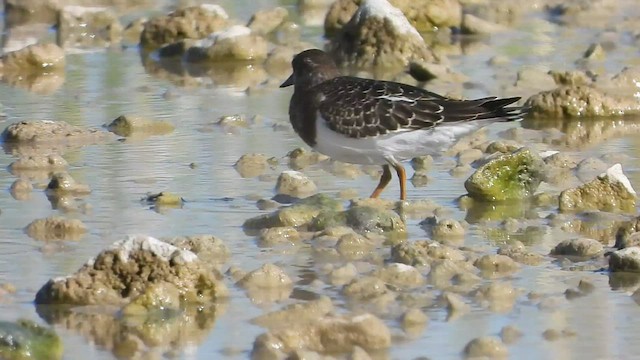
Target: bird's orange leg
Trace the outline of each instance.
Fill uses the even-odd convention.
[[[405,202],[406,198],[406,172],[403,165],[399,163],[394,163],[392,165],[396,171],[399,179],[400,191],[400,200]]]
[[[384,166],[383,164],[383,172],[380,179],[379,183],[373,192],[370,196],[372,198],[377,198],[388,184],[391,180],[392,176],[389,165],[385,164]]]

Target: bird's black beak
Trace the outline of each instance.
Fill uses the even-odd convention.
[[[282,88],[294,85],[294,74],[293,74],[279,86]]]

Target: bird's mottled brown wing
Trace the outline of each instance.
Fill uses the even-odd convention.
[[[523,109],[516,107],[509,108],[504,106],[514,103],[518,98],[501,99],[491,98],[472,100],[453,100],[422,89],[405,84],[352,77],[339,77],[323,82],[312,89],[316,94],[318,114],[331,130],[353,138],[360,138],[380,135],[392,132],[434,128],[440,124],[479,120],[516,120],[522,117]]]

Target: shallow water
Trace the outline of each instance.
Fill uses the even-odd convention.
[[[177,126],[173,134],[84,147],[63,153],[74,179],[90,185],[93,193],[81,199],[88,207],[86,213],[65,214],[82,220],[90,230],[81,240],[49,243],[30,239],[23,230],[32,220],[57,214],[42,190],[34,190],[29,200],[17,201],[6,191],[0,198],[0,281],[14,284],[18,290],[12,300],[0,304],[0,320],[31,319],[45,324],[32,303],[36,291],[50,278],[72,273],[91,257],[126,234],[138,233],[161,237],[210,233],[224,239],[233,254],[226,265],[235,265],[250,271],[267,262],[282,265],[297,285],[292,297],[304,298],[308,293],[330,295],[338,306],[350,307],[334,287],[317,288],[307,280],[317,276],[319,266],[306,246],[283,250],[258,247],[255,238],[244,233],[241,224],[248,218],[265,212],[256,209],[254,197],[271,198],[277,174],[286,168],[286,153],[303,144],[289,128],[275,125],[287,124],[287,109],[291,90],[270,86],[251,88],[210,85],[210,79],[196,79],[202,85],[182,86],[145,70],[136,47],[68,55],[65,83],[47,96],[0,84],[0,100],[5,117],[2,126],[28,119],[62,120],[84,127],[100,127],[123,113],[167,120]],[[527,267],[508,279],[514,287],[523,289],[513,311],[502,315],[478,306],[458,320],[446,322],[446,311],[440,307],[424,308],[430,319],[429,327],[415,338],[405,338],[393,317],[384,319],[398,337],[389,353],[374,354],[381,358],[407,359],[424,356],[434,359],[458,358],[465,344],[476,336],[497,335],[504,325],[515,325],[525,333],[522,339],[508,348],[513,359],[632,358],[640,351],[640,342],[635,335],[640,327],[633,319],[640,315],[640,308],[625,290],[612,289],[607,273],[562,270],[560,264],[546,260],[541,266]],[[595,38],[596,31],[584,28],[562,28],[532,17],[514,30],[458,48],[465,56],[452,57],[453,68],[471,78],[467,85],[435,84],[432,90],[458,93],[466,97],[506,94],[522,66],[540,66],[559,70],[575,68],[574,62]],[[265,331],[247,321],[263,312],[278,309],[282,304],[255,304],[227,279],[233,296],[210,330],[166,356],[181,358],[247,358],[255,336]],[[463,182],[467,178],[450,176],[451,158],[437,159],[426,187],[409,188],[408,199],[431,199],[448,209],[447,217],[463,219],[468,215],[456,205],[456,198],[465,193]],[[566,151],[583,157],[614,153],[627,155],[622,165],[636,188],[640,182],[637,162],[640,145],[634,135]],[[103,349],[99,339],[84,337],[70,325],[59,322],[54,327],[65,342],[65,359],[91,358],[110,359],[116,355]],[[326,194],[334,194],[345,188],[354,188],[360,196],[367,196],[377,181],[364,174],[355,179],[338,178],[316,166],[304,170]],[[281,159],[281,165],[262,179],[242,179],[232,166],[242,154],[258,151]],[[558,241],[573,236],[545,226],[525,237],[532,251],[546,254]],[[172,191],[186,200],[183,208],[157,212],[141,201],[147,192]],[[622,41],[601,66],[611,74],[636,62],[637,47]],[[222,1],[222,5],[234,18],[247,19],[254,10],[281,4],[297,15],[291,1],[259,1],[243,7],[232,1]],[[497,244],[486,234],[499,222],[471,225],[464,244],[493,252]],[[243,114],[249,119],[258,116],[249,128],[230,133],[212,124],[222,115]],[[575,287],[581,278],[589,279],[596,287],[592,294],[569,302],[564,299],[564,290]],[[558,305],[549,310],[541,309],[525,297],[530,290],[558,300]],[[576,336],[552,342],[543,340],[541,333],[548,328],[575,330]],[[497,69],[485,65],[488,59],[501,53],[511,57],[511,65]],[[321,46],[320,27],[304,27],[304,39]],[[409,239],[423,239],[427,236],[416,220],[409,220]],[[17,177],[6,171],[0,173],[0,188],[8,189]],[[490,130],[491,137],[522,124],[500,124]],[[395,199],[399,191],[395,179],[382,196]],[[5,167],[15,160],[11,154],[2,153],[0,160]],[[535,210],[541,218],[554,210]],[[34,182],[46,185],[46,177]]]

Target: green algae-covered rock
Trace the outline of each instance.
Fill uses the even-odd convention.
[[[498,157],[481,166],[465,183],[465,187],[472,198],[480,200],[491,201],[519,200],[531,197],[540,184],[543,176],[544,162],[538,154],[529,149],[524,148],[511,154],[506,154]]]
[[[560,194],[559,207],[560,211],[570,211],[593,210],[609,211],[613,212],[617,211],[628,212],[634,211],[636,202],[636,194],[630,183],[629,179],[623,174],[621,164],[616,164],[600,175],[595,179],[578,187],[565,190]]]
[[[62,342],[54,331],[43,327],[33,322],[26,320],[19,320],[16,322],[0,322],[0,358],[8,360],[17,360],[36,359],[40,360],[59,359],[62,357],[63,347]]]
[[[396,212],[387,209],[367,206],[355,206],[345,211],[339,212],[327,212],[319,214],[313,221],[311,228],[318,231],[331,227],[342,226],[346,226],[354,230],[359,233],[375,232],[376,233],[402,233],[406,232],[406,225],[401,218]]]
[[[269,214],[262,215],[248,219],[244,222],[243,227],[248,230],[252,230],[275,227],[284,227],[288,226],[295,227],[306,226],[310,225],[313,220],[322,213],[334,213],[342,210],[342,203],[323,194],[316,194],[302,200],[291,206],[282,208]]]

